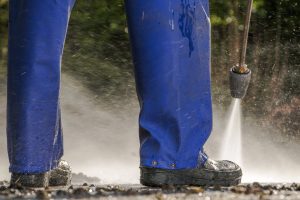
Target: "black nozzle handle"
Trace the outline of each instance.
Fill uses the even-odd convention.
[[[231,95],[234,98],[243,99],[246,95],[250,83],[251,77],[251,70],[248,70],[247,73],[239,73],[235,72],[234,68],[235,67],[231,68],[229,76],[230,85]]]

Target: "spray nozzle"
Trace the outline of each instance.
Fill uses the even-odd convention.
[[[240,60],[239,64],[231,68],[229,77],[230,79],[230,88],[232,97],[235,98],[241,99],[245,97],[250,81],[251,77],[251,72],[247,67],[245,63],[246,54],[248,38],[250,23],[251,15],[253,4],[253,0],[248,0],[247,12],[246,14],[244,26],[243,42],[242,43],[240,53]]]
[[[245,96],[247,92],[248,87],[251,79],[251,70],[247,68],[247,65],[243,65],[242,67],[239,65],[237,65],[232,68],[231,68],[229,77],[230,81],[230,86],[231,94],[233,98],[243,99]]]

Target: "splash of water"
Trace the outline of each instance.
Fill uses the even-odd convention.
[[[221,149],[221,159],[227,160],[228,159],[233,161],[241,165],[242,165],[242,140],[241,119],[241,100],[237,99],[233,99],[230,109],[227,125],[224,136],[224,142]]]

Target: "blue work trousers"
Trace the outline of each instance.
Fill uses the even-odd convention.
[[[168,169],[181,169],[194,168],[205,161],[205,156],[202,152],[203,146],[210,134],[212,126],[212,116],[210,82],[210,28],[208,0],[125,0],[125,4],[134,62],[137,91],[141,109],[139,118],[140,134],[140,150],[141,166],[154,167]],[[59,159],[63,156],[63,144],[60,108],[60,80],[61,62],[68,23],[74,0],[9,0],[9,44],[8,77],[7,131],[10,171],[16,173],[40,173],[48,171],[56,167]]]

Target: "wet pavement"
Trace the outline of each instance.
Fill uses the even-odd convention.
[[[15,188],[10,188],[8,182],[0,182],[0,200],[9,199],[108,199],[125,200],[130,199],[134,200],[145,199],[163,200],[188,199],[186,200],[193,199],[213,200],[222,199],[243,199],[247,200],[254,199],[272,199],[300,199],[300,184],[261,184],[257,183],[249,184],[243,184],[238,186],[226,188],[220,187],[211,187],[207,188],[188,186],[178,187],[172,186],[160,188],[151,188],[138,185],[103,185],[103,186],[84,184],[80,186],[72,186],[65,188],[47,188],[43,190],[38,190],[26,189],[21,187]]]

